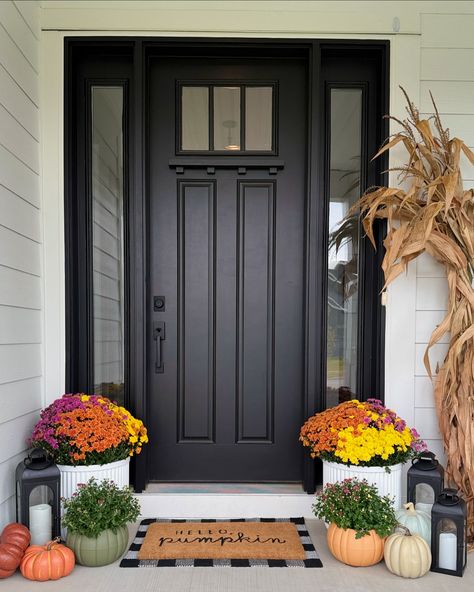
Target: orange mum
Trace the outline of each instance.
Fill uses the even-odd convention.
[[[88,406],[83,409],[76,409],[64,414],[62,418],[62,424],[57,429],[58,435],[67,437],[70,445],[78,449],[73,455],[74,460],[84,460],[87,452],[103,452],[110,448],[116,447],[127,439],[127,430],[122,420],[115,414],[105,414],[103,410],[98,406]]]
[[[362,425],[364,425],[364,420],[367,416],[367,412],[364,407],[360,408],[358,401],[348,401],[309,418],[301,428],[300,436],[300,440],[303,444],[311,449],[311,457],[315,457],[322,452],[331,452],[336,449],[338,440],[338,432],[348,427],[353,427],[355,432]]]

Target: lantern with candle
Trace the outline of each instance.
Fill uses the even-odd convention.
[[[434,502],[442,492],[444,481],[444,469],[436,458],[434,453],[426,451],[420,453],[419,456],[412,461],[412,465],[407,473],[407,502],[412,502],[415,506],[416,510],[423,511],[430,514]]]
[[[16,511],[17,521],[28,527],[31,533],[31,545],[43,545],[60,535],[60,472],[46,451],[38,448],[31,451],[27,458],[19,463],[16,470]]]
[[[432,508],[431,539],[432,561],[431,571],[462,577],[467,561],[467,544],[466,540],[467,522],[467,510],[465,501],[459,497],[455,489],[444,489],[437,499]]]

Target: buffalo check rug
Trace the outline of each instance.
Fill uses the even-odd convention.
[[[251,519],[218,520],[212,519],[189,520],[167,519],[146,519],[141,522],[135,537],[128,551],[120,563],[120,567],[286,567],[317,568],[322,567],[322,563],[313,544],[306,526],[304,518],[255,518]]]

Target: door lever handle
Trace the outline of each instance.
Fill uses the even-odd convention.
[[[158,321],[153,323],[153,338],[155,341],[155,373],[164,373],[164,365],[162,355],[161,343],[165,338],[165,323],[161,321]]]

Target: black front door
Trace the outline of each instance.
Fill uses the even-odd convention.
[[[149,62],[148,137],[149,278],[148,285],[149,327],[147,356],[148,372],[149,479],[156,481],[302,481],[302,457],[297,435],[303,418],[304,377],[305,196],[307,149],[307,112],[306,63],[303,59],[160,57]]]

